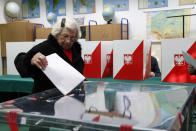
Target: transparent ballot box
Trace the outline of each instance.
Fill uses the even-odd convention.
[[[7,130],[12,130],[16,129],[21,130],[29,130],[34,129],[44,131],[46,130],[51,131],[100,131],[106,131],[104,130],[113,131],[118,130],[122,131],[129,130],[181,130],[185,122],[187,124],[189,120],[188,116],[192,109],[192,104],[195,96],[194,87],[190,86],[174,85],[146,84],[102,82],[96,82],[86,81],[81,84],[73,91],[66,96],[62,95],[56,88],[39,93],[0,103],[0,126],[3,126]],[[185,129],[189,129],[188,125]]]

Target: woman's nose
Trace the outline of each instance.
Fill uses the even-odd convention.
[[[71,40],[69,36],[66,40],[66,42],[71,42]]]

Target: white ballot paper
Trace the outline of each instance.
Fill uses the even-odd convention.
[[[196,67],[196,61],[192,56],[187,53],[183,51],[182,52],[186,62],[190,65],[192,65],[195,69]]]
[[[47,65],[45,70],[42,71],[46,74],[46,75],[53,83],[61,92],[62,94],[66,95],[68,93],[84,80],[85,78],[84,76],[69,64],[60,57],[55,53],[52,54],[47,56],[46,55],[47,62],[48,60],[48,65]]]

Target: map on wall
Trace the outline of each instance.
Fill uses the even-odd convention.
[[[179,0],[179,5],[185,5],[196,4],[196,0]]]
[[[178,17],[166,18],[169,16],[177,16],[181,15],[190,14],[190,9],[183,9],[179,10],[172,10],[162,11],[158,11],[147,13],[147,38],[153,40],[158,40],[172,38],[182,38],[183,36],[183,22],[182,17]],[[185,36],[189,35],[190,33],[190,17],[185,17],[185,32]]]
[[[48,13],[52,12],[55,13],[56,16],[65,16],[66,14],[66,5],[65,1],[67,0],[47,0],[45,1],[46,5],[46,15],[47,17]]]
[[[168,7],[168,0],[138,0],[138,3],[139,9],[154,8]]]
[[[73,0],[73,11],[74,15],[79,14],[86,14],[95,13],[96,11],[95,0]]]
[[[84,25],[84,21],[85,17],[81,17],[79,18],[74,18],[76,21],[80,26]]]
[[[129,9],[129,0],[103,0],[103,7],[109,6],[113,7],[115,11],[128,11]]]
[[[39,18],[40,16],[40,11],[39,0],[22,0],[22,18],[26,19],[27,18]]]

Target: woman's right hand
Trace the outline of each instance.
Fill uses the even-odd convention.
[[[45,55],[42,54],[40,52],[36,53],[32,58],[31,61],[31,65],[35,65],[36,66],[40,69],[44,70],[48,64],[47,60]]]

